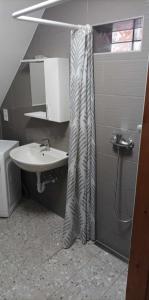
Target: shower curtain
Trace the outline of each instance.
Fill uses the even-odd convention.
[[[70,133],[69,154],[68,171],[67,194],[66,208],[64,224],[64,237],[63,235],[64,248],[69,248],[77,237],[79,237],[84,245],[89,240],[95,240],[95,106],[94,91],[93,68],[93,39],[92,28],[88,25],[80,29],[71,32],[71,46],[70,69],[70,108],[71,112],[70,123]]]

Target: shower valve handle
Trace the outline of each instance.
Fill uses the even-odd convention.
[[[129,150],[129,151],[133,149],[134,147],[134,143],[132,139],[131,138],[125,139],[122,134],[115,134],[112,139],[111,141],[113,145],[113,147],[114,147],[120,150],[120,149],[123,150]]]

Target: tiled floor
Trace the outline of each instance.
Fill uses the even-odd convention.
[[[48,211],[38,204],[30,200],[21,202],[21,204],[13,214],[10,219],[0,219],[0,300],[81,300],[85,299],[92,300],[125,300],[125,291],[127,272],[127,265],[116,258],[100,249],[91,242],[84,246],[78,240],[69,250],[64,250],[62,246],[62,237],[63,219],[53,213]]]

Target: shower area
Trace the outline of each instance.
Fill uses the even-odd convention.
[[[144,97],[146,81],[146,75],[147,65],[146,60],[140,59],[136,59],[136,53],[117,53],[103,54],[94,54],[95,86],[96,122],[97,177],[96,224],[96,244],[125,260],[129,257],[134,201],[135,197],[136,180],[141,132],[141,127],[144,101]]]

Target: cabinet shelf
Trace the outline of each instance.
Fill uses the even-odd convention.
[[[53,121],[47,118],[47,116],[46,112],[42,111],[40,111],[36,112],[24,113],[24,116],[31,118],[33,118],[45,120],[50,122],[63,123],[69,122],[69,120],[68,120],[61,122],[57,121]]]
[[[43,62],[47,59],[49,58],[40,58],[38,59],[27,59],[21,60],[21,63],[38,63]]]
[[[49,121],[47,118],[46,114],[47,113],[43,111],[39,111],[37,112],[25,113],[24,115],[28,117],[33,118],[41,119]]]

